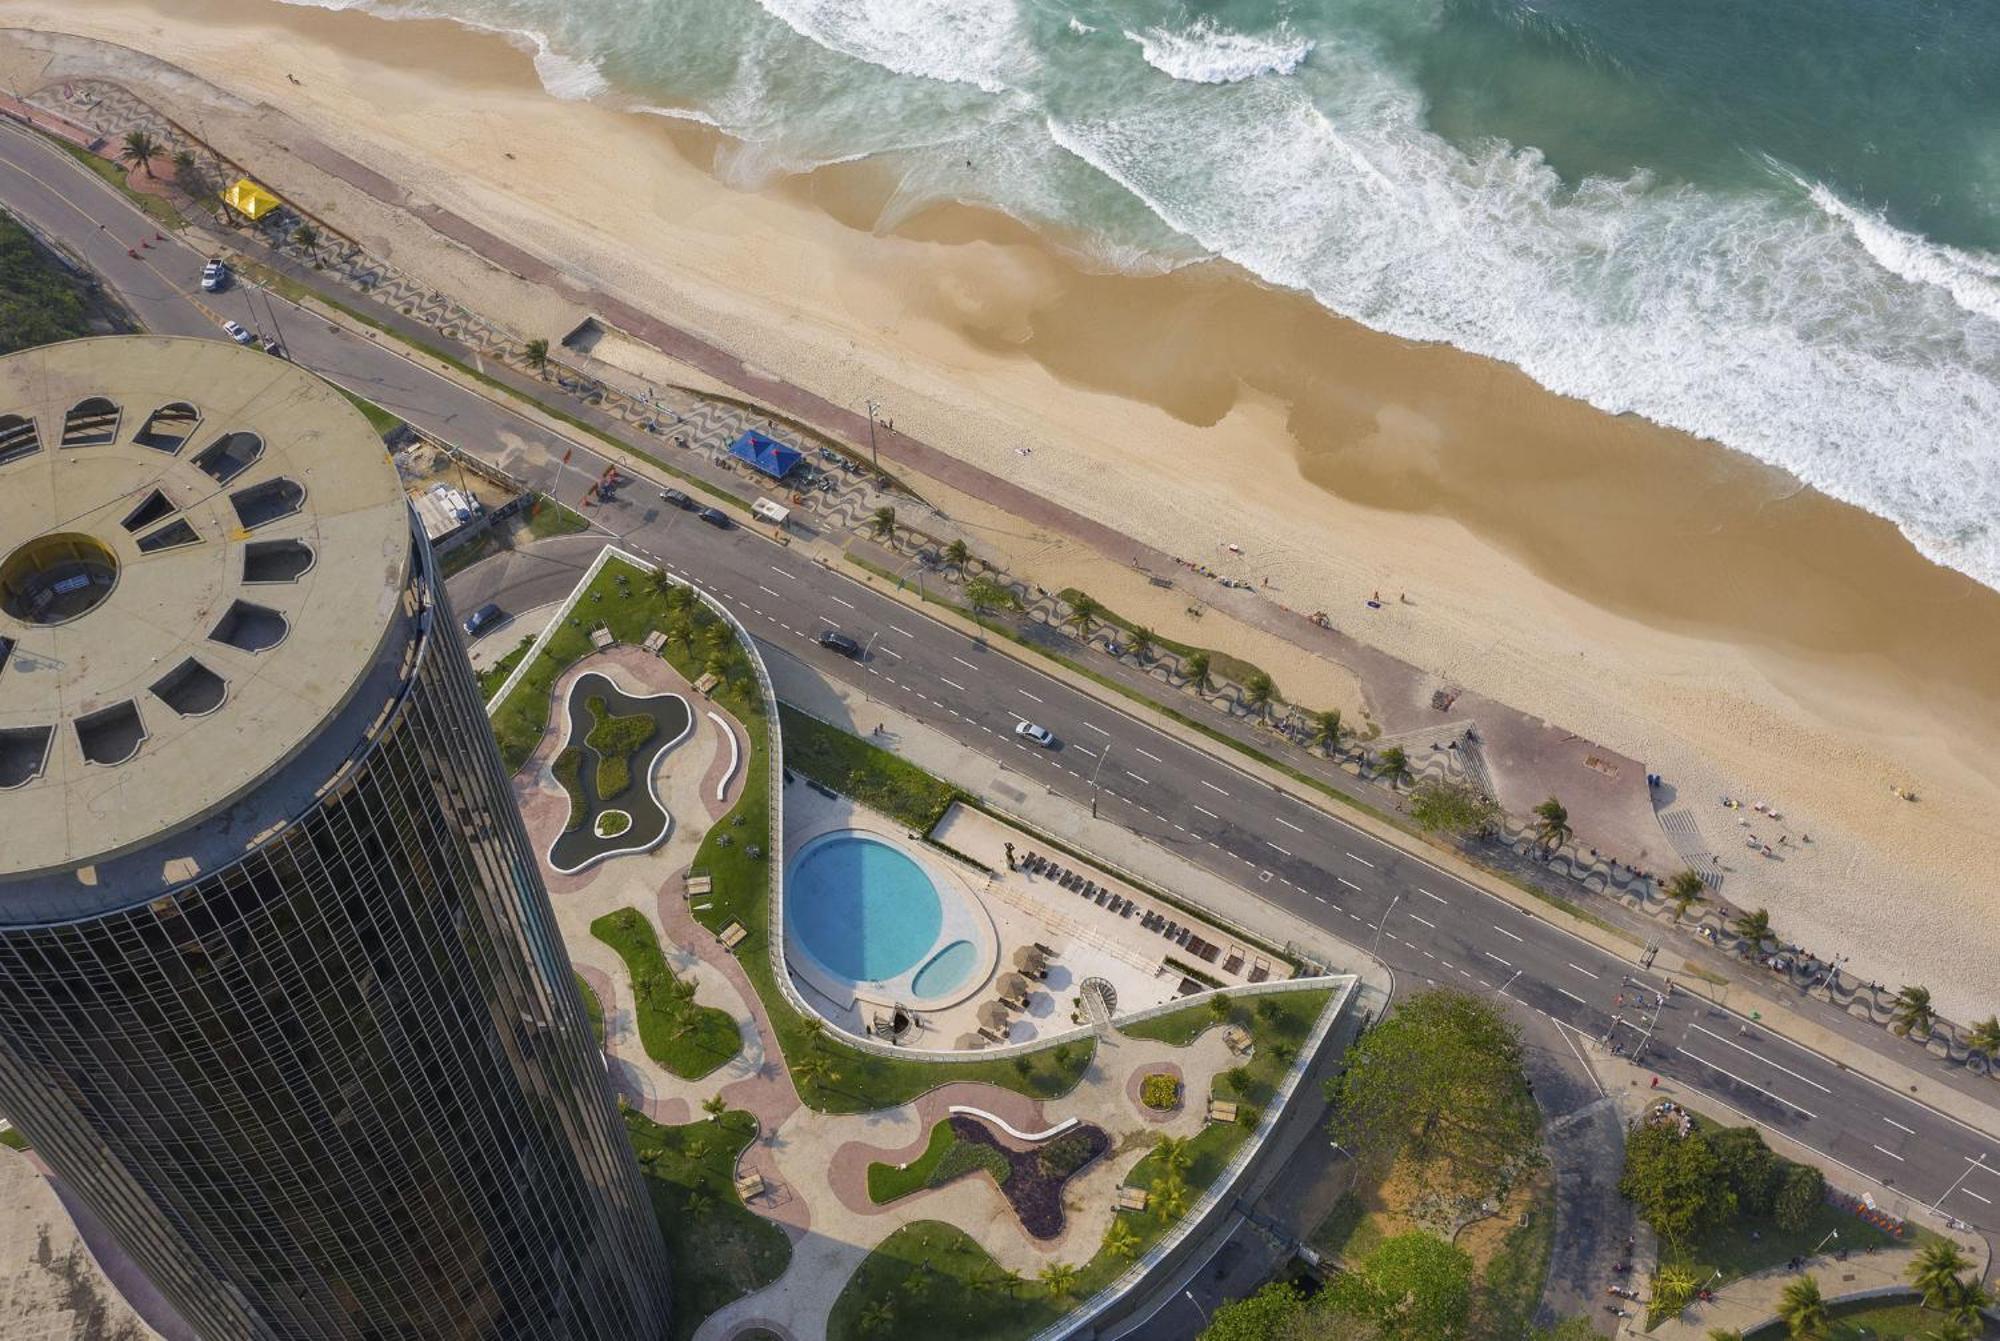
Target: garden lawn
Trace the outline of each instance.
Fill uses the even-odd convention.
[[[551,764],[551,774],[565,792],[570,804],[564,827],[566,833],[580,828],[585,817],[586,809],[580,787],[580,775],[584,757],[583,750],[569,745],[559,752]]]
[[[599,1046],[604,1045],[605,1033],[602,1004],[592,987],[581,975],[573,972],[573,976],[583,1002],[592,1032]]]
[[[892,754],[796,710],[781,706],[787,767],[924,833],[934,827],[959,793],[956,788]]]
[[[379,435],[384,436],[402,426],[404,421],[381,407],[374,402],[336,385],[334,389],[338,391],[360,411]]]
[[[673,985],[678,981],[662,955],[651,924],[635,909],[625,908],[600,917],[591,924],[592,934],[618,952],[631,973],[640,1036],[648,1056],[678,1077],[694,1080],[715,1070],[740,1051],[741,1039],[735,1020],[722,1010],[675,998]]]
[[[783,1229],[746,1209],[732,1185],[736,1158],[757,1134],[755,1119],[747,1113],[732,1110],[715,1119],[674,1127],[662,1126],[629,1109],[623,1116],[671,1260],[673,1281],[672,1338],[677,1341],[692,1337],[701,1322],[718,1309],[777,1280],[789,1264],[792,1250]]]
[[[868,1194],[873,1203],[883,1204],[927,1187],[945,1154],[957,1141],[949,1121],[940,1121],[932,1129],[927,1147],[916,1159],[901,1167],[882,1162],[872,1162],[867,1169]]]
[[[1006,1273],[980,1246],[957,1228],[935,1221],[916,1221],[891,1234],[862,1262],[837,1299],[829,1317],[828,1341],[926,1341],[946,1333],[958,1341],[1020,1341],[1049,1325],[1082,1300],[1104,1288],[1167,1232],[1174,1221],[1156,1201],[1145,1213],[1120,1213],[1100,1250],[1080,1268],[1069,1295],[1058,1298],[1045,1284]],[[1329,989],[1304,989],[1253,1000],[1278,1002],[1280,1008],[1260,1017],[1246,1008],[1237,1019],[1252,1031],[1258,1054],[1245,1068],[1244,1091],[1268,1097],[1290,1063],[1274,1057],[1280,1043],[1300,1046],[1331,996]],[[1221,1172],[1252,1131],[1247,1125],[1210,1124],[1189,1141],[1189,1161],[1181,1174],[1190,1207]],[[1138,1162],[1126,1182],[1150,1189],[1168,1173],[1156,1152]],[[1125,1242],[1122,1251],[1109,1246],[1116,1235]]]
[[[544,539],[562,535],[580,533],[589,529],[589,522],[577,512],[545,495],[538,495],[535,502],[529,505],[526,528],[535,539]]]
[[[532,634],[523,637],[518,645],[484,671],[478,673],[481,694],[483,699],[489,699],[498,691],[514,668],[525,655],[533,640]]]
[[[1927,1341],[1945,1322],[1945,1314],[1922,1309],[1917,1303],[1885,1305],[1875,1300],[1859,1300],[1847,1305],[1832,1304],[1827,1307],[1831,1322],[1827,1341]],[[1776,1322],[1746,1335],[1746,1341],[1786,1341],[1786,1327]],[[2000,1341],[2000,1327],[1987,1320],[1975,1336],[1984,1341]]]

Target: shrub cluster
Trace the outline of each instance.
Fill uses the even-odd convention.
[[[1011,1174],[1011,1164],[999,1151],[990,1146],[961,1140],[952,1145],[939,1161],[929,1180],[929,1186],[940,1187],[959,1177],[983,1168],[992,1176],[996,1184],[1004,1185]]]
[[[1142,1078],[1140,1095],[1142,1103],[1148,1108],[1158,1111],[1169,1111],[1177,1107],[1180,1101],[1180,1082],[1170,1074],[1155,1073]]]

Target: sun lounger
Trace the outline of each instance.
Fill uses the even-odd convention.
[[[1121,915],[1124,917],[1129,918],[1133,915],[1136,909],[1136,905],[1131,900],[1127,899],[1124,904]]]
[[[1198,936],[1191,936],[1186,943],[1191,955],[1195,957],[1202,957],[1207,943]]]
[[[1098,888],[1094,900],[1098,906],[1103,906],[1107,903],[1109,896],[1102,888]]]
[[[1245,961],[1245,953],[1240,947],[1232,945],[1229,949],[1229,956],[1222,966],[1224,972],[1233,975],[1238,974],[1242,968]]]
[[[642,644],[643,650],[650,654],[658,654],[666,643],[667,635],[662,631],[656,629],[648,633]]]
[[[1178,929],[1178,924],[1172,920],[1168,919],[1164,928],[1162,934],[1169,939],[1173,939]]]
[[[1266,980],[1270,977],[1272,969],[1270,963],[1262,957],[1258,957],[1254,961],[1252,970],[1249,976],[1249,982],[1261,982]]]
[[[1051,948],[1046,945],[1039,942],[1034,942],[1032,947],[1046,958],[1052,958],[1056,957],[1056,952]]]
[[[1190,938],[1191,934],[1191,929],[1183,927],[1176,938],[1176,943],[1184,947]]]
[[[1215,963],[1220,955],[1220,947],[1213,944],[1205,945],[1203,953],[1204,962]]]
[[[724,948],[732,953],[748,936],[747,930],[739,921],[732,921],[718,934],[718,940]]]
[[[1238,1105],[1234,1102],[1217,1100],[1211,1097],[1207,1105],[1205,1120],[1209,1122],[1232,1124],[1238,1120]]]
[[[1118,1189],[1115,1206],[1116,1211],[1145,1212],[1149,1202],[1149,1193],[1144,1189],[1128,1186],[1122,1186]]]

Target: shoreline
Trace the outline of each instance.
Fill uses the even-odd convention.
[[[714,179],[720,134],[696,124],[549,98],[518,46],[440,21],[399,21],[250,0],[177,2],[172,18],[121,0],[65,6],[6,0],[0,18],[130,42],[298,117],[342,150],[642,307],[663,312],[782,377],[845,405],[876,394],[911,433],[1165,551],[1274,583],[1274,597],[1297,609],[1327,608],[1347,631],[1424,667],[1641,758],[1691,794],[1763,795],[1802,815],[1826,847],[1813,874],[1728,889],[1734,902],[1768,905],[1789,936],[1922,970],[1955,1015],[1984,1016],[1994,1003],[1944,979],[1996,948],[1991,901],[1972,874],[2000,856],[1994,825],[2000,682],[2000,595],[1925,559],[1891,526],[1726,449],[1552,395],[1513,369],[1441,346],[1415,346],[1359,327],[1215,261],[1152,277],[1091,273],[1021,224],[970,206],[934,207],[875,234],[889,191],[868,164],[821,170],[748,196]],[[300,201],[515,328],[549,334],[576,308],[496,277],[394,212],[317,194],[295,163]],[[1080,548],[1034,534],[971,499],[939,499],[1044,586],[1078,585],[1170,636],[1216,641],[1182,606]],[[1271,656],[1281,687],[1310,706],[1342,701],[1342,674]],[[587,183],[623,185],[617,218],[580,221],[561,201]],[[242,144],[243,118],[177,89],[224,144]],[[1413,605],[1368,616],[1359,603],[1373,590],[1410,592]],[[438,95],[465,105],[464,126],[424,125]],[[1895,888],[1908,902],[1855,908],[1840,893]],[[604,163],[576,163],[578,137],[601,146]],[[231,53],[271,52],[251,77]],[[282,61],[309,75],[303,90],[287,89]],[[1212,548],[1233,536],[1249,551],[1238,561]],[[1890,785],[1913,786],[1924,804],[1895,802]]]

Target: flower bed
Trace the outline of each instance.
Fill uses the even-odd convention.
[[[1032,1150],[1018,1151],[1004,1147],[983,1123],[961,1114],[948,1119],[958,1140],[953,1153],[971,1146],[995,1153],[1009,1165],[1009,1176],[996,1180],[1027,1234],[1045,1240],[1058,1236],[1064,1227],[1063,1189],[1066,1183],[1108,1152],[1112,1143],[1106,1131],[1093,1125],[1081,1125],[1053,1141]]]
[[[1175,1076],[1163,1071],[1144,1076],[1141,1082],[1141,1101],[1147,1108],[1162,1112],[1172,1111],[1180,1106],[1181,1096],[1181,1084]]]

